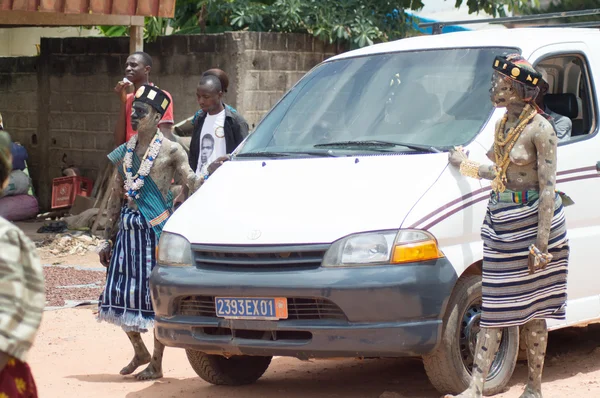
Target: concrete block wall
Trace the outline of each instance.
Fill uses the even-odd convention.
[[[52,179],[62,176],[62,169],[73,166],[80,168],[83,175],[94,180],[98,179],[107,163],[106,155],[114,145],[113,131],[119,112],[119,102],[112,90],[118,80],[122,79],[124,65],[128,48],[128,39],[82,38],[70,38],[66,39],[42,39],[40,59],[40,83],[37,94],[46,105],[39,111],[41,142],[46,151],[41,158],[45,173],[41,175],[38,192],[42,206],[46,207],[50,204]]]
[[[255,32],[235,32],[234,37],[240,44],[240,51],[238,63],[240,73],[237,77],[240,85],[237,95],[237,104],[251,127],[256,125],[262,118],[300,78],[316,65],[326,59],[337,54],[341,51],[334,45],[326,45],[310,35]]]
[[[106,156],[113,148],[113,132],[118,117],[120,104],[112,88],[123,78],[125,61],[128,55],[128,38],[52,38],[41,40],[40,57],[0,58],[0,111],[4,116],[8,130],[27,147],[30,155],[31,172],[42,209],[50,208],[52,178],[61,177],[64,167],[77,166],[83,175],[94,180],[100,177],[107,162]],[[248,121],[252,129],[264,115],[305,73],[322,60],[340,52],[333,46],[326,46],[308,35],[246,32],[229,32],[221,34],[183,36],[175,35],[163,37],[152,43],[146,43],[145,50],[154,58],[150,80],[173,95],[176,123],[191,116],[197,111],[196,88],[202,73],[209,68],[220,68],[228,73],[231,82],[224,101],[236,108]]]
[[[39,145],[38,122],[38,97],[37,93],[38,81],[38,57],[21,57],[19,58],[0,58],[0,112],[2,116],[5,130],[10,133],[13,141],[18,142],[27,148],[30,158],[28,162],[33,181],[39,180],[41,165],[39,160],[42,147]]]

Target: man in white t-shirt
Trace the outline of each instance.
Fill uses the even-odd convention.
[[[224,106],[222,100],[223,94],[221,82],[217,76],[207,75],[201,78],[196,93],[198,103],[203,112],[195,122],[191,141],[189,158],[190,166],[198,175],[207,177],[208,172],[207,167],[213,162],[231,153],[243,140],[248,134],[248,125],[241,115],[232,112]]]
[[[208,172],[207,167],[218,158],[226,155],[226,148],[224,135],[225,109],[216,115],[207,115],[201,132],[200,159],[196,170],[196,174],[202,176],[207,176]]]

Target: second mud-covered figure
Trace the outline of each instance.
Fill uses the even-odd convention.
[[[494,59],[491,98],[496,107],[507,108],[504,117],[497,123],[494,144],[487,156],[495,163],[488,166],[471,161],[460,148],[450,152],[450,164],[460,168],[461,174],[474,178],[491,180],[492,192],[481,233],[484,244],[481,329],[478,335],[471,381],[469,388],[456,397],[475,398],[483,396],[485,381],[501,341],[503,328],[523,325],[528,357],[528,382],[522,398],[542,398],[541,381],[548,336],[546,319],[566,319],[565,307],[567,298],[567,270],[569,251],[564,211],[561,197],[556,190],[557,148],[558,139],[552,126],[535,103],[542,76],[520,55],[514,54]]]

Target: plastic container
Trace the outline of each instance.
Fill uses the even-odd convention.
[[[53,179],[52,186],[52,202],[51,207],[53,210],[67,208],[72,206],[77,195],[88,197],[91,195],[93,184],[92,180],[81,176],[71,176],[69,177],[62,177]]]

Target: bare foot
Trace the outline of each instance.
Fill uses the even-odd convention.
[[[542,398],[542,396],[541,391],[537,391],[533,388],[528,385],[523,393],[520,397],[521,398]]]
[[[162,369],[155,369],[159,367],[154,365],[156,364],[151,363],[145,370],[135,376],[137,380],[143,381],[144,380],[151,380],[158,379],[163,377]]]
[[[120,372],[121,375],[127,375],[131,374],[139,367],[150,362],[151,358],[150,354],[148,352],[147,355],[138,356],[136,355],[127,366],[123,368]]]

